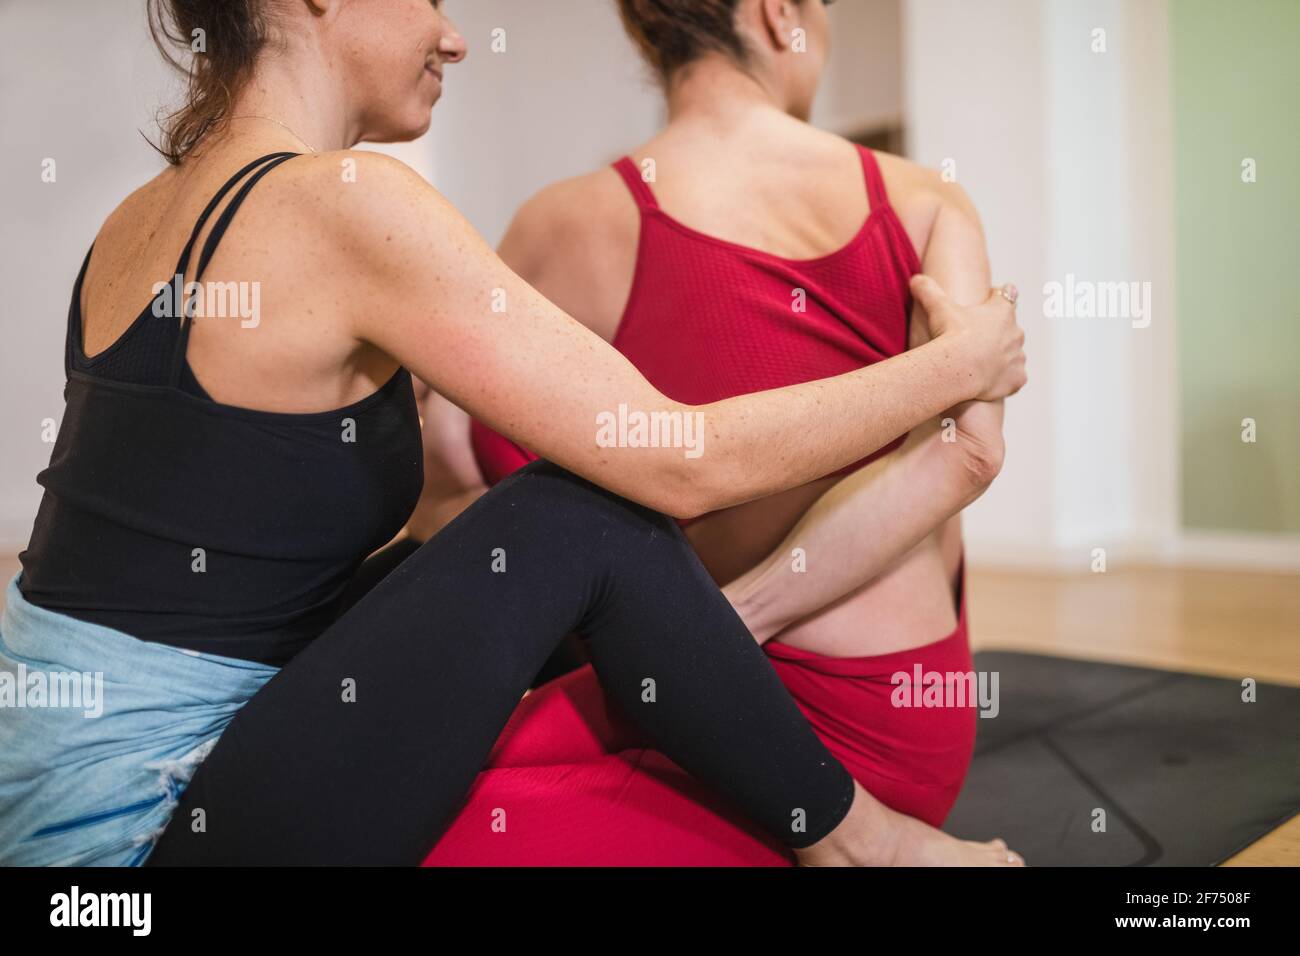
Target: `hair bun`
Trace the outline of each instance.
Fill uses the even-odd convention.
[[[618,0],[619,12],[627,32],[665,84],[680,69],[710,52],[722,53],[743,64],[749,60],[749,51],[734,24],[739,0]]]

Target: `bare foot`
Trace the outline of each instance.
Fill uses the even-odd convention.
[[[855,798],[849,813],[837,829],[813,846],[795,853],[801,866],[939,866],[1024,867],[1024,859],[1009,849],[1004,841],[976,842],[956,839],[916,819],[898,813],[886,807],[855,783]]]
[[[916,819],[899,814],[886,808],[886,812],[895,818],[893,832],[890,837],[893,846],[889,861],[878,865],[897,866],[959,866],[992,867],[1025,866],[1024,859],[1009,849],[1001,838],[988,842],[965,841],[955,838]]]

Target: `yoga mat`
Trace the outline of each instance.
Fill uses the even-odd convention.
[[[1292,817],[1300,808],[1300,688],[1257,683],[1255,703],[1244,703],[1242,681],[1021,653],[989,651],[974,655],[976,671],[999,673],[999,716],[980,719],[971,771],[943,830],[961,838],[986,840],[1000,835],[1033,866],[1210,866],[1221,862]],[[1094,833],[1094,812],[1105,810],[1105,831]]]

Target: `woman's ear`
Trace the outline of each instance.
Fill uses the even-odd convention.
[[[798,4],[791,0],[759,0],[759,15],[762,27],[764,40],[769,43],[774,51],[789,51],[793,42],[794,30],[800,25],[797,10]]]

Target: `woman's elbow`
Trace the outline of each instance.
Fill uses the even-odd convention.
[[[701,488],[688,482],[672,481],[669,488],[661,491],[655,508],[670,517],[680,520],[693,520],[718,508],[709,496],[703,493]]]
[[[716,483],[710,469],[699,467],[701,463],[697,461],[683,460],[664,469],[660,469],[654,479],[654,487],[647,505],[673,518],[681,520],[692,520],[725,506],[724,495],[714,490]]]
[[[1005,460],[1005,444],[1000,441],[994,442],[963,442],[961,466],[964,479],[976,497],[983,494],[1000,474]]]

